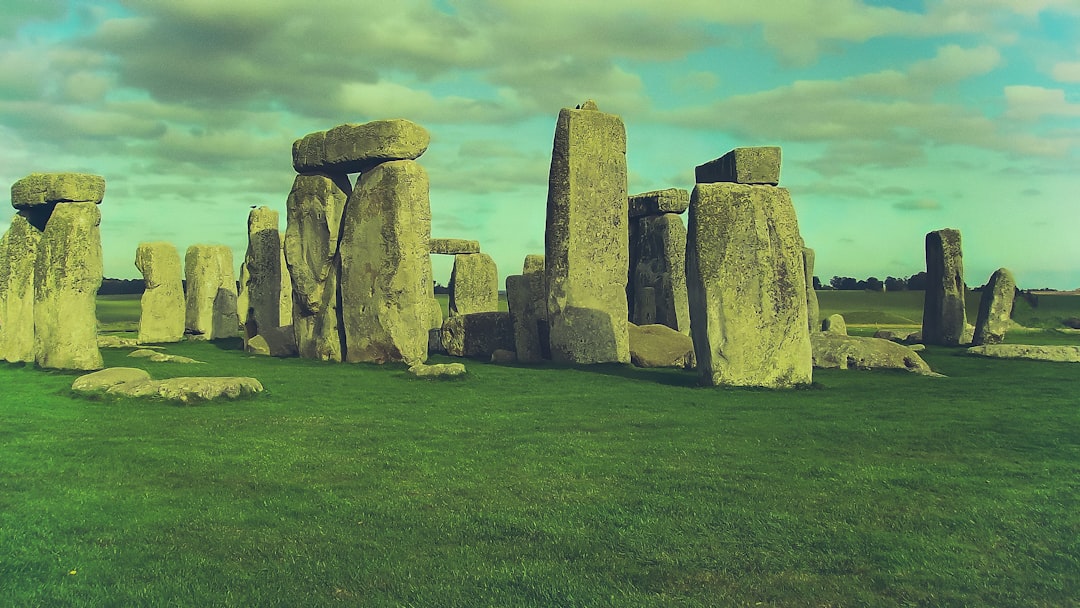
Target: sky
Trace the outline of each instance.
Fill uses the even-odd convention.
[[[139,241],[169,240],[182,252],[195,242],[229,244],[238,267],[246,248],[246,216],[253,205],[277,209],[285,229],[285,203],[295,175],[291,165],[291,142],[311,132],[384,118],[408,118],[431,131],[431,146],[418,160],[429,173],[433,237],[476,239],[498,264],[500,277],[520,273],[526,253],[543,253],[547,179],[558,110],[594,99],[601,110],[621,115],[627,129],[630,194],[672,187],[693,189],[695,167],[740,146],[779,145],[784,149],[780,185],[790,189],[806,244],[817,251],[817,276],[906,277],[924,269],[924,234],[949,227],[962,231],[966,283],[981,286],[998,266],[1012,270],[1021,288],[1080,289],[1080,0],[757,0],[751,3],[708,0],[544,0],[322,0],[310,2],[275,0],[3,0],[0,17],[0,181],[10,184],[33,172],[70,171],[103,175],[107,181],[101,225],[106,277],[139,278],[133,259]],[[434,256],[436,281],[448,283],[452,257]]]

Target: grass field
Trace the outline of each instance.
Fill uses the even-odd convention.
[[[0,463],[0,606],[1067,606],[1080,595],[1080,375],[1074,365],[974,359],[949,349],[929,348],[925,357],[946,379],[896,373],[816,371],[813,388],[789,392],[699,388],[692,372],[612,366],[581,368],[496,366],[472,361],[463,380],[436,382],[412,380],[401,368],[250,357],[227,342],[173,344],[168,351],[208,362],[198,368],[128,359],[125,350],[105,350],[106,364],[144,367],[157,377],[191,374],[256,376],[267,386],[264,395],[236,402],[187,408],[124,400],[74,398],[68,390],[74,375],[1,364]]]

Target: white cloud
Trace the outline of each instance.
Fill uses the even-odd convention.
[[[1080,103],[1072,103],[1067,101],[1064,90],[1027,85],[1012,85],[1004,87],[1004,96],[1007,107],[1005,115],[1010,118],[1022,121],[1035,121],[1047,116],[1056,117],[1080,116]]]
[[[1076,83],[1080,83],[1080,61],[1072,61],[1070,62],[1061,62],[1057,63],[1052,67],[1051,72],[1052,77],[1058,82],[1071,84]]]

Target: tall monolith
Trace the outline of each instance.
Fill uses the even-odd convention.
[[[182,267],[178,249],[170,242],[145,242],[139,244],[136,252],[135,265],[142,274],[145,284],[145,288],[140,301],[141,311],[138,329],[138,342],[143,343],[168,343],[182,341],[185,327],[185,299],[182,280]]]
[[[5,328],[0,345],[0,353],[6,361],[30,363],[35,360],[34,331],[34,287],[36,259],[45,224],[35,225],[32,211],[22,210],[13,217],[7,235],[8,245],[7,250],[8,270],[6,303],[3,318]]]
[[[961,344],[966,324],[965,297],[966,288],[964,283],[961,238],[960,232],[954,228],[929,232],[925,238],[926,274],[926,285],[922,325],[922,339],[925,344],[955,346]]]
[[[549,340],[552,360],[573,363],[630,362],[626,287],[628,272],[628,211],[625,126],[618,116],[600,112],[590,100],[579,109],[561,109],[556,127],[550,168],[545,239],[545,252]]]
[[[810,332],[813,333],[820,331],[820,307],[813,280],[816,253],[813,249],[802,246],[802,256],[806,287],[806,294],[808,317],[808,327]]]
[[[543,360],[543,355],[547,348],[543,343],[540,328],[541,323],[546,323],[547,310],[544,271],[544,256],[531,254],[526,257],[521,275],[511,275],[506,278],[506,294],[508,307],[514,331],[514,342],[518,363],[535,363]]]
[[[213,340],[238,336],[239,330],[239,320],[237,314],[237,291],[232,251],[225,245],[196,244],[189,247],[185,256],[185,274],[187,286],[185,331],[195,340]]]
[[[1016,289],[1016,283],[1011,272],[1005,268],[999,268],[992,275],[982,291],[979,310],[972,341],[972,345],[977,346],[989,344],[999,344],[1003,341],[1010,324]]]
[[[291,323],[291,318],[282,323],[282,247],[278,212],[264,206],[250,210],[248,220],[248,244],[244,263],[247,273],[247,289],[248,307],[241,319],[244,327],[245,340]]]

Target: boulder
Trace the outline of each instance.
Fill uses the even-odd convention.
[[[746,147],[736,148],[719,158],[696,167],[695,175],[697,184],[725,182],[753,185],[778,185],[781,163],[781,148],[776,146],[763,146],[761,147]]]
[[[430,134],[421,126],[405,119],[390,119],[358,124],[343,124],[324,132],[311,133],[293,143],[293,167],[299,173],[312,172],[363,173],[384,162],[416,159],[425,152],[430,142]]]
[[[347,358],[351,362],[374,362],[403,361],[409,364],[421,363],[426,360],[432,293],[430,249],[430,210],[428,177],[423,168],[415,161],[403,160],[384,163],[361,175],[347,203],[340,247],[341,265],[340,292]]]
[[[259,381],[249,377],[178,377],[168,379],[118,385],[108,389],[107,393],[120,396],[143,398],[149,397],[187,404],[209,401],[223,398],[232,399],[261,392],[265,390]]]
[[[134,338],[128,338],[112,335],[99,335],[97,338],[97,344],[99,348],[134,348],[140,345],[138,339]]]
[[[908,347],[891,341],[882,339],[821,333],[813,333],[810,338],[813,346],[813,365],[818,368],[853,369],[898,369],[924,375],[937,375],[921,357]]]
[[[441,334],[443,347],[447,354],[453,356],[475,358],[489,360],[493,352],[499,349],[514,350],[514,338],[513,325],[508,312],[484,312],[449,317],[444,323]]]
[[[30,211],[20,211],[12,218],[10,227],[6,234],[7,245],[6,254],[7,274],[4,310],[0,311],[0,318],[4,325],[0,353],[6,361],[14,363],[19,362],[29,363],[35,361],[34,310],[35,270],[37,255],[43,232],[33,223]]]
[[[681,217],[671,213],[660,215],[644,216],[630,222],[633,228],[630,235],[631,259],[633,263],[630,281],[632,296],[627,299],[631,305],[630,320],[639,325],[658,323],[689,335],[689,308],[686,289],[685,260],[686,242],[686,231]],[[651,289],[651,295],[645,292]]]
[[[144,358],[151,362],[160,363],[200,364],[204,362],[178,355],[173,355],[148,349],[137,349],[128,354],[128,358]]]
[[[966,352],[971,355],[994,358],[1015,359],[1021,359],[1041,361],[1080,363],[1080,346],[1061,346],[1010,344],[987,344],[968,348]]]
[[[668,367],[691,369],[695,366],[695,357],[693,340],[689,336],[664,325],[659,324],[639,326],[630,323],[628,327],[631,356],[631,361],[635,366],[643,368]]]
[[[702,384],[782,388],[809,384],[813,378],[801,240],[795,211],[786,188],[728,183],[697,184],[691,196],[686,263],[692,335]]]
[[[545,249],[549,342],[552,360],[583,364],[609,362],[629,363],[630,358],[627,332],[628,314],[626,288],[628,273],[628,210],[625,127],[620,117],[593,109],[573,109],[563,108],[556,126],[549,177]],[[582,104],[588,108],[596,104]]]
[[[232,251],[226,246],[197,244],[189,247],[185,255],[186,297],[186,332],[196,340],[212,340],[235,337],[239,334],[239,321],[237,315],[237,289],[233,267]]]
[[[430,254],[452,255],[480,253],[480,245],[478,241],[462,239],[439,238],[437,239],[433,238],[430,242]]]
[[[449,286],[449,311],[451,316],[455,315],[497,311],[499,300],[497,267],[490,255],[483,253],[455,255]]]
[[[185,324],[185,296],[183,286],[181,260],[176,247],[169,242],[145,242],[139,244],[136,252],[135,265],[142,274],[145,284],[145,289],[140,301],[141,312],[139,322],[138,339],[139,343],[166,343],[177,342],[183,339]]]
[[[297,351],[302,358],[320,360],[341,361],[344,341],[338,304],[338,286],[340,277],[339,238],[343,214],[351,188],[346,178],[327,174],[308,174],[296,176],[287,201],[287,226],[284,242],[284,254],[292,286],[292,324]]]
[[[820,330],[820,307],[813,280],[816,254],[814,250],[803,246],[802,250],[803,258],[803,266],[807,291],[808,328],[812,333]]]
[[[412,375],[419,378],[450,377],[455,377],[463,375],[467,372],[463,363],[450,363],[448,364],[434,364],[430,365],[424,364],[417,364],[410,367],[407,371]]]
[[[837,335],[848,335],[846,323],[842,315],[840,314],[832,314],[822,321],[821,331],[828,334]]]
[[[669,214],[681,214],[687,210],[689,203],[689,190],[675,188],[670,188],[662,190],[654,191],[628,196],[628,214],[631,219],[643,216]]]
[[[80,376],[73,382],[71,389],[78,393],[88,393],[105,392],[114,387],[122,385],[132,385],[152,381],[149,373],[139,368],[117,367],[104,369]]]
[[[971,343],[976,346],[988,344],[998,344],[1003,341],[1007,330],[1010,324],[1016,289],[1016,284],[1011,272],[1005,268],[999,268],[992,275],[983,289],[980,302],[980,307]]]
[[[926,272],[926,285],[922,326],[923,343],[950,346],[956,346],[963,342],[966,319],[961,238],[960,231],[953,229],[944,229],[927,233],[925,240]]]
[[[105,179],[101,176],[77,173],[33,173],[14,183],[11,188],[11,205],[17,209],[24,209],[41,206],[49,206],[57,203],[80,202],[98,204],[102,201],[105,189]]]
[[[40,241],[34,273],[34,289],[33,322],[35,338],[35,362],[42,368],[79,370],[98,370],[104,365],[97,343],[96,295],[103,278],[103,262],[100,234],[100,212],[95,203],[67,203],[58,206],[51,215]]]
[[[249,339],[246,347],[246,351],[253,354],[278,357],[292,357],[298,354],[294,338],[293,328],[288,326],[266,329],[260,334]]]

